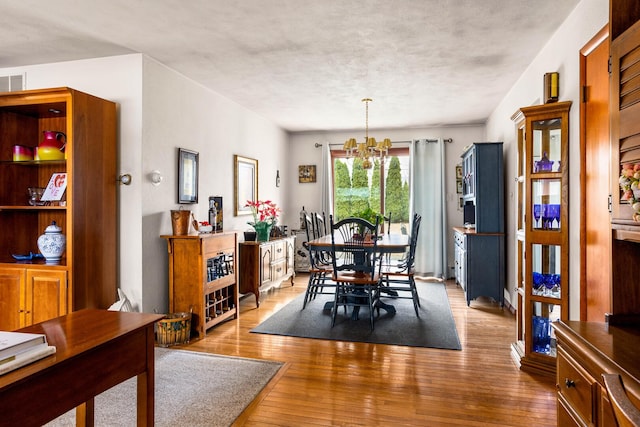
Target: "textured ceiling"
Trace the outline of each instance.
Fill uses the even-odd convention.
[[[580,0],[329,0],[107,0],[0,0],[0,68],[133,53],[143,53],[290,131],[359,129],[364,126],[364,106],[360,100],[365,97],[373,98],[369,112],[370,128],[397,128],[482,123]]]

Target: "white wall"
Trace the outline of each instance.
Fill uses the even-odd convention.
[[[200,152],[199,204],[186,206],[200,220],[207,220],[208,195],[221,195],[224,199],[224,230],[247,230],[246,217],[233,217],[233,154],[259,159],[259,197],[270,198],[282,206],[285,186],[275,189],[275,170],[286,164],[287,136],[285,132],[262,117],[211,91],[141,54],[1,69],[1,75],[26,73],[27,89],[67,86],[116,102],[118,106],[118,147],[119,171],[130,173],[133,178],[132,185],[118,187],[119,223],[118,283],[138,310],[166,312],[168,307],[167,245],[159,235],[172,233],[169,211],[177,208],[177,148],[182,147]],[[151,184],[147,174],[154,169],[160,170],[164,176],[162,184],[156,187]]]
[[[142,251],[144,255],[142,299],[144,311],[162,310],[168,304],[166,287],[167,281],[167,243],[158,237],[162,234],[171,234],[170,210],[179,209],[177,202],[177,152],[179,147],[199,152],[199,203],[194,205],[181,205],[193,212],[199,221],[208,220],[208,196],[223,196],[223,229],[244,231],[250,228],[246,223],[251,218],[246,216],[234,217],[234,154],[257,159],[259,172],[258,194],[261,199],[269,198],[282,207],[285,187],[275,188],[276,169],[286,164],[287,134],[265,119],[220,95],[204,88],[146,56],[144,62],[143,95],[142,190]],[[153,186],[148,176],[153,169],[161,171],[164,179],[159,186]]]
[[[574,101],[570,112],[569,147],[569,161],[570,184],[569,212],[570,256],[569,263],[570,273],[570,319],[579,319],[580,259],[579,255],[580,239],[580,169],[579,112],[580,108],[579,67],[579,51],[593,36],[607,24],[609,3],[607,0],[582,0],[576,8],[526,70],[488,119],[486,129],[487,137],[492,140],[503,140],[505,144],[505,157],[507,209],[507,273],[508,297],[514,307],[516,302],[515,253],[515,185],[514,180],[517,148],[515,124],[509,119],[517,109],[524,106],[540,104],[543,91],[543,76],[545,72],[558,71],[560,75],[560,101]]]
[[[299,213],[304,205],[307,212],[322,211],[320,198],[321,183],[297,183],[298,165],[316,164],[319,175],[322,158],[322,149],[314,147],[316,143],[323,144],[336,144],[341,146],[347,138],[352,137],[363,139],[363,129],[347,132],[319,132],[291,134],[289,142],[289,161],[286,171],[286,179],[289,196],[286,200],[286,222],[295,228],[299,228]],[[423,128],[399,130],[369,130],[378,139],[389,137],[393,141],[410,141],[416,139],[452,138],[454,142],[445,144],[447,210],[447,219],[449,228],[463,225],[462,216],[456,191],[455,165],[460,163],[460,157],[464,147],[472,143],[485,141],[484,126],[480,125],[467,126]],[[450,231],[448,246],[448,265],[453,267],[453,235]],[[429,232],[426,228],[422,228],[423,232]]]

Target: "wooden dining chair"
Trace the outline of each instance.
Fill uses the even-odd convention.
[[[313,233],[312,226],[313,218],[309,215],[305,213],[304,218],[306,228],[307,240],[304,245],[308,251],[310,264],[308,284],[303,303],[303,309],[305,309],[308,302],[313,299],[318,295],[322,294],[327,295],[335,295],[335,283],[331,279],[332,271],[332,266],[322,261],[323,257],[322,253],[326,251],[314,249],[307,243],[313,239]]]
[[[624,388],[620,374],[610,374],[606,373],[602,375],[605,386],[613,411],[618,427],[640,427],[640,409],[634,405],[628,396]]]
[[[350,306],[352,310],[352,320],[358,320],[360,308],[365,307],[369,310],[370,329],[374,330],[374,312],[379,300],[379,276],[376,268],[379,218],[374,224],[360,218],[347,218],[334,223],[332,214],[330,216],[330,227],[332,239],[331,251],[333,271],[332,279],[336,284],[334,301],[332,311],[332,327],[334,327],[339,307],[343,306],[346,314]]]
[[[414,268],[416,251],[421,219],[420,214],[414,214],[409,245],[409,249],[405,260],[402,264],[395,266],[381,265],[379,274],[381,278],[382,284],[380,291],[391,298],[406,299],[412,299],[416,316],[420,318],[419,313],[420,302],[415,283],[415,275]]]

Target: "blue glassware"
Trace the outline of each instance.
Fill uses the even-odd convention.
[[[539,204],[534,204],[533,209],[533,213],[535,221],[534,226],[534,228],[540,228],[538,225],[538,221],[540,220],[541,216],[541,205]]]
[[[539,353],[550,354],[550,344],[551,340],[550,333],[550,323],[549,319],[539,316],[534,316],[532,320],[533,332],[532,330],[533,340],[533,350]]]
[[[537,272],[533,272],[533,289],[538,292],[540,291],[544,284],[544,278],[542,274]]]
[[[541,215],[542,221],[541,228],[544,229],[548,229],[549,227],[549,205],[545,204],[541,204]]]

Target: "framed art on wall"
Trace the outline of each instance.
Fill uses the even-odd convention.
[[[198,165],[199,153],[194,151],[189,150],[182,148],[178,148],[178,203],[198,203]]]
[[[234,155],[234,216],[245,215],[250,215],[252,212],[250,208],[245,206],[248,200],[254,201],[258,201],[258,160],[236,155]]]
[[[299,183],[311,183],[316,182],[316,165],[299,165]]]

